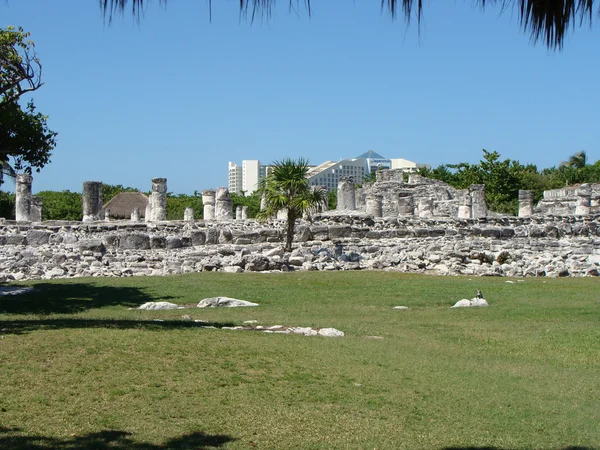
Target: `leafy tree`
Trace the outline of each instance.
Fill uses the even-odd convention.
[[[68,190],[63,191],[42,191],[36,194],[37,196],[41,197],[43,201],[42,216],[42,220],[70,220],[77,221],[81,220],[83,214],[82,205],[82,193],[72,192]]]
[[[37,172],[48,163],[50,155],[56,144],[55,138],[58,134],[48,129],[46,116],[36,111],[33,101],[29,101],[24,110],[19,103],[21,96],[36,90],[42,86],[41,77],[41,65],[36,55],[33,41],[29,40],[29,33],[24,32],[22,28],[8,27],[0,30],[0,165],[2,169],[2,175],[13,175],[18,171],[31,172],[33,167]]]
[[[592,25],[594,8],[600,12],[599,0],[476,0],[482,9],[495,4],[503,11],[510,9],[516,10],[523,30],[530,33],[533,42],[542,41],[550,48],[561,48],[563,44],[565,35],[569,28],[576,26],[582,26],[585,19]],[[424,0],[378,0],[377,2],[394,18],[401,12],[408,23],[416,15],[419,25],[423,16]],[[134,15],[140,17],[144,7],[151,0],[99,0],[103,13],[111,19],[116,13],[123,12],[130,4]],[[287,3],[283,0],[239,0],[240,10],[243,15],[250,15],[252,21],[258,15],[269,15],[277,3]],[[301,0],[286,0],[291,9],[295,9]],[[311,6],[311,0],[303,0],[310,16]],[[213,0],[208,0],[209,10]],[[162,4],[168,0],[160,0]]]
[[[566,166],[578,169],[584,168],[587,164],[587,155],[585,151],[579,151],[569,157],[568,161],[563,162],[559,165]]]
[[[167,202],[166,206],[167,220],[183,220],[184,216],[185,207],[192,207],[194,211],[194,216],[197,220],[203,217],[203,207],[201,194],[196,191],[193,195],[167,193]]]
[[[295,222],[305,213],[309,213],[313,208],[324,205],[328,192],[321,188],[313,189],[310,185],[306,177],[309,169],[308,160],[301,158],[298,160],[286,159],[274,162],[271,171],[268,176],[262,179],[259,184],[258,195],[265,198],[266,207],[258,213],[258,218],[262,220],[275,216],[279,211],[286,210],[286,236],[285,251],[291,252],[295,228]]]

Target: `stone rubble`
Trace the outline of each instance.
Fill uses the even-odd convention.
[[[465,219],[435,218],[374,218],[364,213],[327,211],[313,216],[313,222],[301,221],[297,224],[294,248],[290,254],[282,251],[286,222],[277,220],[261,223],[254,220],[213,222],[205,221],[133,222],[129,221],[93,222],[70,222],[62,221],[35,223],[0,221],[0,281],[108,276],[113,277],[166,275],[206,271],[239,272],[376,270],[445,275],[528,277],[598,276],[600,268],[600,215],[581,216]]]
[[[486,307],[490,305],[488,303],[485,299],[481,298],[474,298],[472,299],[463,299],[459,301],[450,308],[476,307]]]
[[[198,308],[217,307],[226,307],[230,308],[235,307],[250,307],[259,306],[259,304],[243,300],[226,297],[215,297],[211,298],[206,298],[200,301],[197,305]]]

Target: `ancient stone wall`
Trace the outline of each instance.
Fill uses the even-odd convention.
[[[276,270],[344,270],[377,269],[419,273],[514,276],[578,276],[597,275],[600,263],[600,215],[562,217],[488,218],[478,220],[399,218],[395,219],[375,218],[358,213],[349,215],[324,214],[315,216],[313,222],[298,223],[295,248],[291,254],[282,252],[285,221],[274,221],[264,224],[252,220],[215,222],[185,221],[150,223],[134,223],[127,221],[97,222],[51,222],[28,224],[6,221],[0,224],[0,280],[44,279],[60,277],[98,276],[162,275],[213,270],[230,272]]]

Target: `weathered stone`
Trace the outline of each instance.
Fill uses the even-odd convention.
[[[215,220],[233,220],[232,203],[229,194],[229,190],[224,187],[218,187],[215,192]]]
[[[168,236],[166,239],[166,249],[177,249],[183,247],[182,241],[179,237],[175,236]]]
[[[101,239],[88,239],[86,240],[80,240],[78,243],[80,252],[86,251],[104,253],[106,249]]]
[[[206,298],[200,301],[197,306],[198,308],[215,307],[248,307],[259,306],[259,304],[243,300],[226,297],[214,297],[212,298]]]
[[[39,230],[29,230],[27,233],[27,241],[28,245],[34,246],[38,246],[48,244],[51,233],[47,231]]]
[[[204,190],[202,192],[203,212],[203,216],[204,220],[208,220],[210,221],[215,220],[215,190]]]
[[[148,302],[141,305],[135,309],[142,310],[166,310],[181,309],[185,309],[179,305],[168,302],[162,301],[164,302]]]
[[[534,210],[534,195],[533,191],[529,190],[519,190],[518,195],[519,204],[518,217],[532,217]]]
[[[25,173],[23,174],[17,174],[15,178],[16,182],[15,193],[15,219],[18,221],[31,221],[32,185],[33,179],[31,175]]]
[[[337,210],[355,210],[356,208],[355,190],[354,185],[355,183],[353,178],[344,177],[339,179],[337,193]]]
[[[474,184],[470,186],[471,202],[472,218],[476,219],[479,218],[483,218],[487,216],[487,206],[485,200],[485,185],[481,184]]]
[[[120,236],[120,240],[119,245],[120,249],[126,249],[143,250],[150,249],[150,240],[148,234],[138,233],[127,233]]]
[[[83,222],[96,221],[101,220],[101,216],[100,216],[103,204],[102,199],[102,182],[94,181],[85,181],[83,184],[82,198]]]
[[[198,246],[207,244],[206,243],[206,233],[203,231],[193,231],[191,234],[191,242],[193,246]]]
[[[186,207],[184,211],[184,221],[193,222],[195,218],[194,217],[194,212],[193,208],[189,207]]]
[[[167,188],[167,178],[152,178],[152,191],[150,196],[149,203],[151,206],[151,221],[155,222],[166,220],[166,210]]]

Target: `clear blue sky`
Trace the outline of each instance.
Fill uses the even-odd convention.
[[[211,23],[206,0],[170,0],[165,9],[155,0],[139,24],[129,14],[109,26],[103,21],[97,0],[11,0],[0,2],[1,26],[18,25],[31,32],[44,68],[44,86],[33,96],[40,111],[50,116],[50,127],[60,133],[51,164],[34,176],[33,190],[79,190],[86,179],[150,190],[152,177],[167,177],[169,192],[184,193],[227,185],[227,162],[258,158],[263,164],[287,157],[306,157],[313,163],[355,156],[372,149],[388,157],[432,164],[480,161],[483,149],[499,151],[502,157],[535,164],[540,168],[553,166],[579,150],[586,150],[590,161],[600,160],[600,30],[584,27],[569,35],[562,52],[550,51],[521,32],[516,15],[491,8],[483,13],[469,1],[428,1],[420,34],[416,23],[407,28],[402,19],[394,21],[379,9],[379,0],[313,0],[312,19],[303,11],[289,13],[284,0],[269,21],[240,21],[236,1],[214,0]]]

